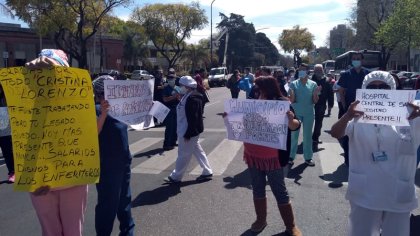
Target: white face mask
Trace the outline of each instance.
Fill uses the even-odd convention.
[[[180,94],[186,94],[189,90],[184,86],[182,86],[180,90]]]
[[[175,85],[175,80],[173,79],[171,80],[169,80],[167,81],[169,86],[174,87]]]

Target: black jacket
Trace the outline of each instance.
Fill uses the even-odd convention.
[[[283,167],[287,165],[290,157],[291,139],[291,132],[294,131],[299,130],[301,126],[301,121],[298,119],[292,106],[290,106],[290,110],[295,114],[294,119],[295,119],[299,120],[299,126],[294,130],[288,129],[287,138],[286,144],[287,150],[282,150],[280,149],[278,150],[280,165]]]
[[[203,105],[202,107],[203,100],[203,96],[198,91],[194,90],[191,95],[187,98],[185,110],[188,125],[186,133],[184,134],[184,138],[188,139],[196,136],[203,132],[204,128],[203,121]]]
[[[315,104],[315,108],[318,107],[325,107],[326,105],[327,104],[331,109],[334,105],[334,93],[332,87],[332,85],[328,82],[326,81],[326,77],[321,78],[323,79],[317,80],[315,77],[315,75],[313,75],[312,78],[313,81],[317,83],[318,86],[322,86],[321,94],[319,95],[319,99],[317,103]]]

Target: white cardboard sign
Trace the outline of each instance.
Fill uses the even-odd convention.
[[[416,90],[394,90],[372,89],[358,89],[356,92],[356,100],[361,101],[356,108],[356,110],[364,112],[364,115],[356,120],[356,122],[364,123],[377,124],[400,126],[408,126],[409,124],[407,118],[409,114],[406,103],[413,101],[416,94]]]
[[[290,108],[290,104],[288,101],[270,100],[233,99],[229,99],[224,102],[225,112],[228,114],[225,118],[225,127],[226,125],[228,139],[265,146],[278,149],[286,150],[287,146],[288,118],[286,113]]]

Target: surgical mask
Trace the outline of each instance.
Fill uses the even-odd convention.
[[[168,80],[167,82],[169,86],[174,87],[175,85],[175,80],[171,79],[173,80]]]
[[[188,89],[184,86],[182,86],[180,90],[180,94],[186,94],[188,91]]]
[[[353,67],[357,68],[361,67],[361,61],[359,60],[352,60],[352,63]]]
[[[302,70],[298,72],[298,76],[299,78],[303,78],[306,77],[307,73],[307,71],[306,70]]]
[[[292,79],[295,75],[295,73],[291,73],[290,76]]]

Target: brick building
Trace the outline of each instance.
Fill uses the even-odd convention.
[[[25,63],[35,58],[42,48],[56,48],[54,41],[49,38],[40,38],[33,29],[23,28],[18,24],[0,23],[0,52],[2,56],[0,63],[0,68],[4,67],[21,66]],[[97,36],[91,40],[88,45],[88,65],[91,73],[95,73],[109,69],[114,69],[122,72],[123,68],[123,41],[115,38],[104,36],[100,38]],[[72,67],[78,67],[78,64],[76,60],[69,58]],[[93,45],[95,45],[95,51],[94,49]]]

